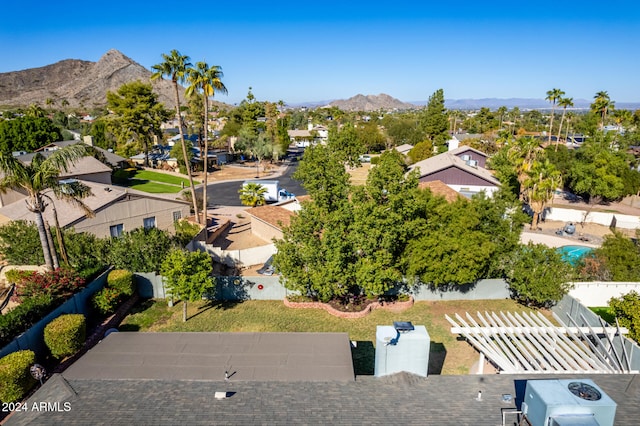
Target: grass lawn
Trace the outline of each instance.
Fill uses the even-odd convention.
[[[162,183],[134,178],[134,179],[129,180],[129,187],[133,189],[149,193],[180,193],[183,189],[179,186],[169,185]]]
[[[611,325],[615,325],[616,323],[615,319],[615,315],[611,312],[609,307],[590,307],[589,309],[598,315],[605,321],[609,324]]]
[[[138,179],[159,182],[180,186],[184,184],[185,188],[189,186],[189,179],[164,173],[155,172],[147,170],[138,170],[135,175],[133,179]],[[194,180],[194,184],[198,184],[199,182]]]
[[[478,354],[470,344],[450,332],[450,325],[443,315],[458,313],[463,316],[467,312],[475,316],[476,312],[521,311],[529,310],[510,300],[430,302],[416,302],[413,307],[399,314],[377,309],[362,319],[343,319],[332,316],[323,310],[286,308],[281,301],[214,302],[188,303],[188,322],[182,322],[182,306],[180,302],[170,309],[164,300],[144,301],[134,308],[121,324],[120,331],[168,332],[206,331],[227,332],[347,332],[351,340],[358,342],[353,354],[356,374],[373,374],[376,325],[392,325],[394,321],[410,321],[416,325],[425,325],[431,340],[429,374],[467,374],[478,359]]]

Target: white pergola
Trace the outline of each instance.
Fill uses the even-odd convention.
[[[455,313],[455,320],[445,315],[452,326],[451,332],[465,337],[480,353],[480,365],[483,365],[485,356],[499,369],[501,374],[523,374],[602,373],[610,374],[621,373],[638,373],[630,368],[631,362],[624,345],[622,336],[628,330],[618,327],[611,327],[601,320],[601,327],[578,327],[575,321],[571,320],[573,327],[559,327],[554,325],[540,313],[485,312],[484,315],[477,311],[477,320],[467,312],[466,319]],[[620,345],[613,344],[616,338],[620,339]],[[587,324],[583,316],[582,321]]]

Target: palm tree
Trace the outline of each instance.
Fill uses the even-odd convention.
[[[614,102],[610,100],[609,94],[605,91],[598,91],[594,97],[594,101],[591,105],[591,111],[597,113],[601,114],[601,127],[604,127],[608,110],[614,109]]]
[[[520,185],[519,198],[523,202],[526,197],[526,182],[532,169],[534,164],[543,151],[538,140],[529,136],[524,136],[516,139],[514,144],[509,147],[508,154],[509,161],[514,165],[516,172],[518,181]]]
[[[203,160],[203,170],[204,174],[203,185],[203,212],[206,225],[207,209],[208,153],[208,107],[209,97],[213,97],[216,92],[227,94],[227,90],[221,79],[223,75],[221,67],[216,65],[210,67],[206,62],[197,62],[194,68],[189,69],[187,78],[189,85],[186,90],[187,97],[196,92],[203,91],[204,97],[204,149],[201,153]]]
[[[163,60],[165,61],[151,67],[156,72],[150,77],[153,80],[167,76],[171,79],[174,89],[176,105],[176,116],[178,123],[180,137],[183,157],[189,180],[194,211],[197,223],[200,223],[200,218],[198,212],[198,208],[190,162],[187,153],[183,129],[183,123],[180,111],[180,100],[178,88],[178,83],[183,84],[191,64],[188,56],[179,54],[181,53],[174,48],[169,55],[162,53]]]
[[[241,203],[245,205],[254,207],[265,204],[265,195],[268,191],[267,188],[260,184],[255,182],[249,182],[242,186],[239,191]]]
[[[573,98],[567,98],[561,97],[558,101],[558,105],[563,107],[563,111],[560,124],[556,143],[555,150],[556,152],[558,149],[558,145],[560,138],[562,128],[566,113],[567,107],[574,107]]]
[[[546,92],[548,97],[544,98],[552,103],[552,107],[550,123],[548,141],[549,144],[551,142],[551,138],[554,118],[554,114],[555,108],[557,101],[566,93],[558,88],[554,88]]]
[[[549,201],[553,198],[554,192],[562,183],[562,179],[561,174],[549,160],[545,158],[540,161],[534,161],[532,167],[527,174],[527,178],[524,183],[525,189],[525,200],[529,205],[533,211],[533,216],[531,224],[531,230],[536,229],[540,215],[544,210]]]
[[[27,166],[14,157],[10,153],[0,152],[0,172],[4,173],[0,181],[0,191],[5,192],[10,189],[24,189],[27,193],[26,203],[28,209],[35,214],[35,221],[39,234],[46,266],[49,270],[54,268],[53,258],[51,250],[55,249],[48,241],[43,214],[48,204],[45,198],[49,198],[45,192],[49,189],[58,198],[82,207],[84,205],[79,199],[91,193],[85,185],[77,181],[63,184],[59,182],[61,173],[66,171],[81,158],[88,154],[87,145],[79,143],[55,151],[46,158],[40,153],[36,154]]]

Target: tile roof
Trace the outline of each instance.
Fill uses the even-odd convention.
[[[465,197],[439,180],[434,180],[436,181],[421,182],[417,185],[421,189],[429,188],[433,194],[437,196],[441,196],[445,198],[447,202],[451,203],[460,199],[465,200],[469,199]]]
[[[295,213],[287,209],[278,206],[267,205],[256,207],[246,210],[246,213],[278,229],[282,230],[282,228],[289,226],[291,221],[291,218]]]

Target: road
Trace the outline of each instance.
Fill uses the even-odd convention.
[[[207,199],[209,208],[213,208],[217,206],[242,206],[240,201],[238,192],[242,185],[243,181],[234,181],[232,182],[222,182],[209,184],[207,190]],[[286,189],[296,195],[305,195],[306,192],[299,182],[291,178],[297,168],[298,162],[293,162],[288,165],[283,175],[276,177],[267,177],[263,180],[279,180],[281,187]]]

